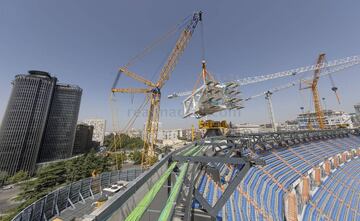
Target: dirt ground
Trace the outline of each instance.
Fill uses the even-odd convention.
[[[8,210],[15,207],[21,203],[19,202],[11,200],[15,197],[16,197],[20,190],[20,187],[18,186],[14,186],[14,188],[6,190],[5,190],[1,188],[0,191],[0,214],[3,214]]]

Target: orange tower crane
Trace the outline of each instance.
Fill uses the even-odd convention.
[[[321,53],[318,57],[312,81],[304,81],[308,86],[300,89],[308,89],[310,88],[312,92],[312,97],[313,99],[316,116],[319,127],[319,129],[325,129],[324,116],[323,110],[322,110],[321,106],[319,93],[318,88],[318,83],[320,76],[320,74],[321,70],[325,63],[325,54]]]
[[[128,70],[128,65],[119,69],[119,73],[112,89],[112,93],[128,93],[132,94],[139,93],[146,94],[146,103],[150,101],[150,105],[144,133],[144,145],[142,157],[142,165],[146,167],[152,165],[156,160],[155,149],[155,145],[157,141],[160,107],[161,90],[170,76],[175,67],[180,56],[183,52],[189,41],[199,21],[202,21],[202,11],[194,13],[191,19],[185,21],[185,27],[182,31],[177,41],[161,71],[158,81],[154,83],[137,74]],[[117,82],[121,73],[123,73],[127,76],[146,85],[148,88],[115,88]]]

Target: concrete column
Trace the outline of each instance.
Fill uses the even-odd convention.
[[[349,158],[352,159],[354,158],[354,153],[352,149],[349,153]]]
[[[343,152],[345,153],[342,153],[342,161],[344,164],[347,160],[347,153]]]
[[[334,160],[334,167],[337,168],[339,167],[339,159],[337,155],[333,158]]]
[[[330,161],[328,160],[326,160],[324,165],[325,169],[325,173],[328,177],[329,176],[331,172],[331,168]]]
[[[297,218],[298,213],[297,208],[297,203],[296,196],[294,192],[290,192],[288,195],[287,201],[288,205],[288,211],[287,220],[290,221],[298,221],[298,216]]]
[[[315,178],[315,183],[317,186],[321,185],[321,173],[320,166],[319,168],[318,166],[314,168]]]
[[[307,203],[310,197],[309,192],[310,187],[309,182],[309,177],[307,176],[302,178],[302,201],[305,203]]]

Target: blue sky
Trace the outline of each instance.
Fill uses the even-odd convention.
[[[360,54],[359,1],[337,1],[333,0],[303,1],[257,1],[211,1],[207,0],[189,1],[171,1],[167,0],[155,1],[97,1],[91,0],[65,1],[29,1],[5,0],[0,2],[0,118],[2,119],[11,90],[11,82],[16,74],[25,73],[32,68],[47,71],[57,76],[61,82],[76,84],[83,88],[83,93],[79,120],[92,117],[106,118],[110,130],[112,120],[109,102],[110,90],[118,68],[127,63],[131,57],[143,50],[149,43],[166,32],[181,19],[200,9],[204,12],[204,36],[208,69],[218,79],[237,79],[285,70],[314,63],[319,52],[326,52],[328,60]],[[175,91],[185,91],[193,88],[198,74],[201,70],[201,46],[200,29],[197,29],[171,77],[161,92],[166,95]],[[359,67],[355,67],[333,76],[342,100],[341,106],[337,104],[328,78],[321,79],[320,86],[321,97],[326,97],[326,106],[333,109],[353,112],[353,104],[359,102],[360,82]],[[309,106],[309,94],[305,91],[301,97],[297,87],[278,93],[272,97],[277,121],[296,118],[300,106]],[[210,118],[217,119],[225,118],[236,123],[262,123],[269,122],[264,98],[259,98],[245,104],[245,108],[238,112],[230,114],[226,112]],[[156,80],[162,63],[177,38],[174,37],[129,69],[149,79]],[[168,100],[163,95],[162,104],[163,112],[161,119],[163,128],[189,127],[196,123],[196,119],[184,119],[177,113],[181,111],[181,100]],[[124,125],[129,117],[128,113],[135,109],[144,100],[142,95],[131,96],[116,94],[120,125]],[[283,79],[264,83],[246,86],[242,89],[245,97],[288,82],[292,79]],[[142,86],[122,76],[118,86],[123,87]],[[134,126],[139,128],[144,122],[144,117],[140,117]]]

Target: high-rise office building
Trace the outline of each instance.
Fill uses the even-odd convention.
[[[94,126],[93,139],[93,141],[96,141],[100,143],[100,145],[103,145],[104,141],[106,125],[106,120],[104,119],[88,119],[83,122],[86,123],[86,124]]]
[[[65,86],[57,84],[57,78],[50,76],[47,72],[37,71],[29,71],[29,75],[17,75],[13,83],[13,88],[0,130],[0,171],[6,171],[10,176],[19,170],[23,170],[33,174],[37,160],[42,162],[49,160],[62,159],[71,156],[81,96],[81,89],[76,86]],[[70,94],[67,90],[72,91]]]
[[[82,93],[82,89],[77,86],[69,85],[58,84],[56,86],[54,94],[51,105],[43,141],[41,146],[39,155],[38,162],[44,162],[68,158],[72,156],[72,152],[75,136],[76,125],[78,117]]]
[[[335,129],[339,127],[347,125],[347,127],[352,128],[353,128],[353,122],[351,121],[351,117],[349,114],[342,111],[325,110],[323,111],[324,115],[324,123],[326,128],[331,129]],[[303,113],[298,115],[297,120],[298,124],[298,128],[302,130],[307,129],[308,129],[308,124],[310,123],[313,128],[318,129],[319,127],[316,113],[314,112],[310,112],[312,113]]]
[[[92,147],[92,141],[93,131],[94,127],[92,125],[88,125],[83,123],[81,123],[76,126],[76,133],[75,138],[73,151],[73,155],[76,155],[85,153],[89,152]]]
[[[45,128],[53,94],[57,79],[45,72],[35,71],[29,71],[29,75],[17,75],[12,83],[13,87],[12,91],[0,130],[0,171],[5,171],[11,175],[20,170],[28,171],[33,174],[43,136],[43,132]]]

